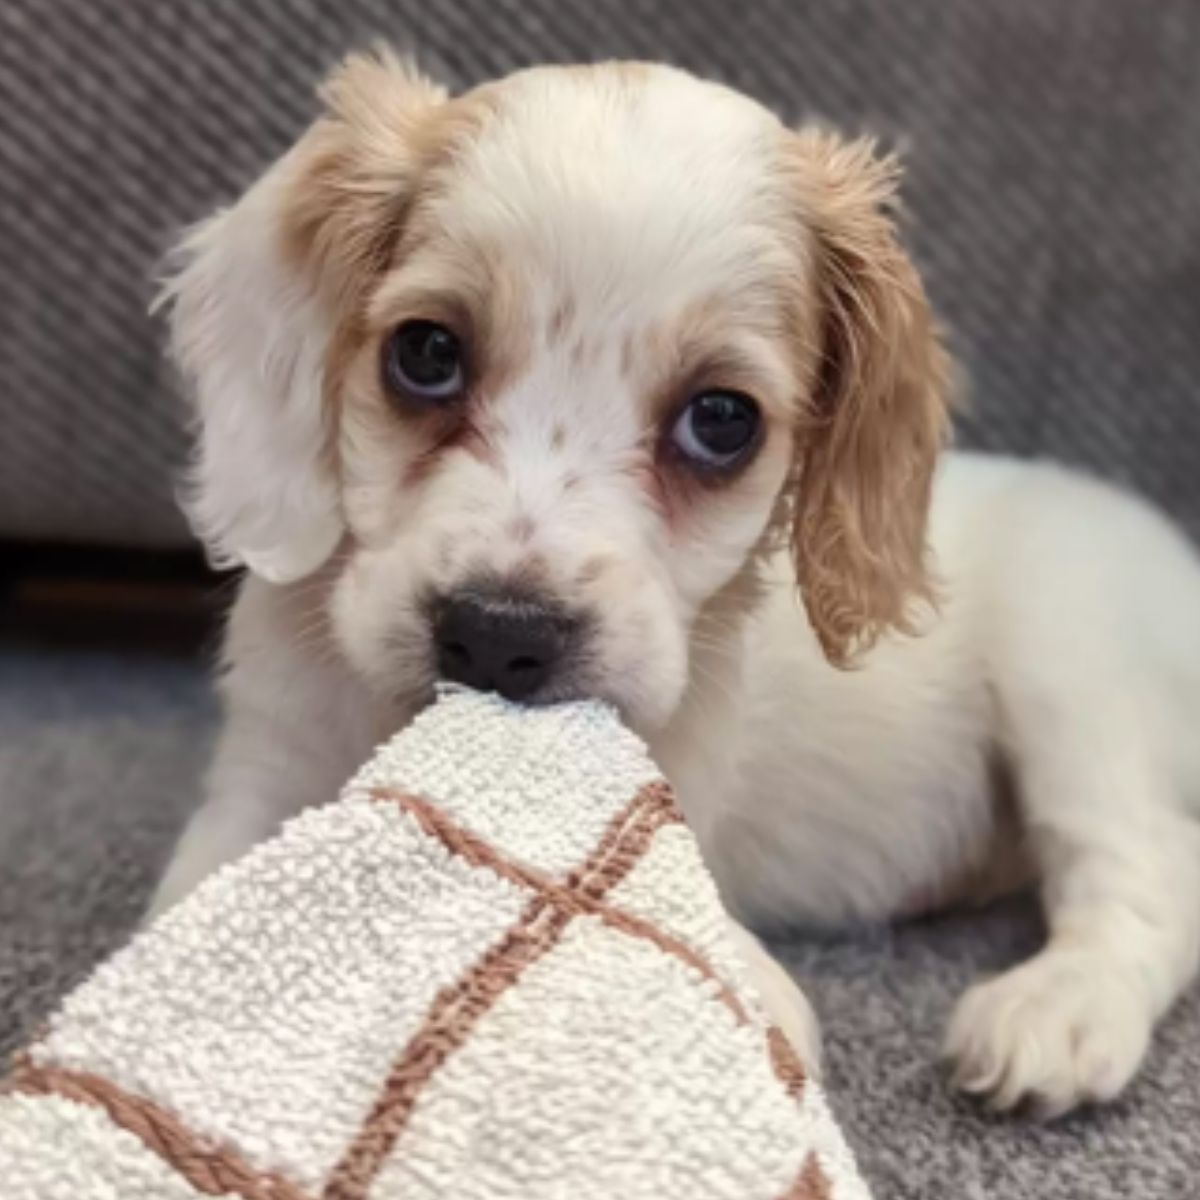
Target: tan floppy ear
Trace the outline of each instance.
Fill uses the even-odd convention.
[[[821,357],[813,374],[814,395],[797,433],[797,464],[792,514],[792,544],[800,590],[812,625],[830,663],[848,667],[888,629],[915,633],[915,607],[934,598],[926,561],[926,525],[933,471],[948,428],[948,364],[919,277],[899,243],[890,214],[900,168],[893,158],[878,158],[870,141],[844,142],[822,131],[805,131],[794,137],[796,181],[803,195],[803,214],[813,239],[819,311],[815,331]]]
[[[335,326],[357,300],[354,293],[384,265],[420,166],[421,122],[445,94],[391,55],[349,57],[322,88],[326,113],[237,202],[192,230],[177,248],[159,301],[170,309],[171,350],[190,386],[196,415],[197,445],[184,504],[215,565],[244,565],[270,582],[287,583],[317,570],[340,542],[343,529],[324,393],[325,368]]]

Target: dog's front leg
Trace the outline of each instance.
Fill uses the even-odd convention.
[[[1045,947],[1026,963],[970,990],[961,1001],[949,1028],[947,1046],[960,1086],[1005,1109],[1023,1101],[1050,1117],[1084,1102],[1109,1100],[1125,1087],[1143,1059],[1155,1024],[1194,974],[1200,945],[1200,822],[1186,812],[1147,727],[1154,714],[1125,705],[1111,725],[1095,718],[1116,713],[1090,696],[1092,711],[1066,713],[1064,706],[1025,705],[1014,731],[1025,827],[1041,871],[1048,938]]]
[[[156,917],[217,868],[276,832],[282,822],[307,806],[331,801],[376,743],[402,723],[402,713],[380,713],[340,661],[330,641],[317,637],[320,598],[310,583],[291,589],[272,587],[248,577],[231,614],[223,656],[227,665],[220,682],[226,715],[206,783],[204,801],[188,823],[149,908],[147,920]]]
[[[206,786],[206,798],[187,823],[148,910],[146,920],[153,920],[220,866],[241,856],[251,847],[274,834],[285,819],[311,804],[332,800],[357,763],[342,753],[320,725],[284,727],[251,711],[240,711],[235,703],[222,732]]]

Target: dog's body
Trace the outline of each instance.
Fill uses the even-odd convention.
[[[235,207],[193,235],[174,285],[176,351],[197,384],[203,446],[195,513],[218,556],[251,566],[226,638],[228,718],[203,808],[189,827],[156,901],[159,909],[305,805],[325,799],[377,742],[427,701],[437,673],[540,701],[596,693],[619,705],[672,778],[732,909],[753,922],[834,924],[896,916],[1041,880],[1051,937],[1042,954],[965,998],[949,1034],[963,1085],[1007,1105],[1030,1096],[1054,1111],[1117,1092],[1137,1068],[1154,1022],[1195,971],[1200,935],[1200,750],[1190,732],[1200,707],[1200,568],[1183,540],[1138,502],[1052,468],[949,455],[932,487],[946,410],[944,361],[915,275],[894,240],[886,211],[892,168],[822,135],[793,134],[745,98],[661,68],[529,71],[455,102],[395,63],[350,63],[330,90],[331,113]],[[797,1041],[812,1038],[806,1014],[781,973],[750,944],[771,1006]]]

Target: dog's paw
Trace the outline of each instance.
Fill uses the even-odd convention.
[[[1135,987],[1115,974],[1113,966],[1096,956],[1077,956],[1050,948],[1028,962],[992,980],[974,986],[962,998],[950,1022],[944,1052],[952,1064],[954,1084],[966,1092],[984,1097],[998,1111],[1024,1103],[1044,1119],[1058,1116],[1082,1103],[1106,1101],[1116,1096],[1135,1074],[1149,1043],[1153,1022]]]
[[[729,926],[730,935],[746,966],[767,1016],[779,1028],[801,1060],[810,1076],[820,1080],[822,1065],[820,1024],[806,996],[797,983],[783,967],[762,945],[757,938],[731,919]]]
[[[764,993],[764,1006],[798,1055],[809,1076],[820,1082],[823,1069],[822,1042],[819,1021],[806,996],[793,981],[786,991],[781,985],[773,990],[769,985]]]

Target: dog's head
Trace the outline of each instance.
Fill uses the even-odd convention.
[[[195,385],[201,429],[192,514],[218,562],[243,563],[272,582],[291,583],[332,561],[331,625],[345,657],[381,693],[426,694],[436,674],[538,700],[588,693],[609,698],[645,727],[665,722],[685,689],[691,632],[699,615],[775,545],[791,544],[801,596],[828,658],[841,665],[888,628],[907,628],[911,602],[927,593],[923,536],[930,478],[944,430],[944,361],[917,276],[896,241],[889,214],[896,168],[865,145],[789,129],[747,97],[668,68],[625,64],[528,70],[455,99],[389,56],[349,59],[324,87],[325,113],[240,201],[196,230],[181,246],[181,268],[169,284],[175,353]]]

